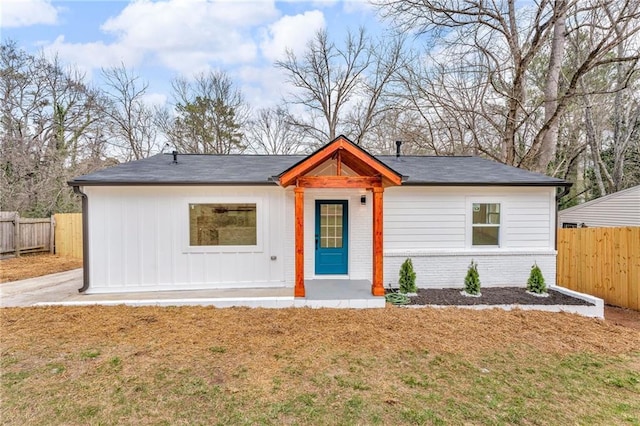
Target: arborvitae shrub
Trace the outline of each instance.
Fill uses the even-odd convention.
[[[417,293],[416,282],[416,274],[414,271],[411,259],[407,258],[401,266],[399,274],[399,288],[400,292],[405,294],[410,293]]]
[[[480,284],[479,274],[477,270],[477,264],[472,260],[467,272],[464,283],[465,283],[464,290],[467,293],[473,295],[477,295],[480,293],[480,289],[481,283]]]
[[[531,270],[530,275],[527,282],[527,290],[533,293],[540,294],[547,293],[547,287],[545,283],[545,280],[541,271],[537,264],[534,263]]]

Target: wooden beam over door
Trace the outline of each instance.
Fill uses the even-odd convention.
[[[379,177],[361,176],[304,176],[297,179],[297,186],[303,188],[362,188],[367,189],[382,186],[382,179]]]

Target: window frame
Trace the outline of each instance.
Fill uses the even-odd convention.
[[[263,199],[256,197],[218,197],[212,198],[209,197],[205,198],[189,198],[180,203],[181,212],[180,217],[183,223],[183,237],[181,238],[184,242],[184,253],[237,253],[235,252],[254,253],[263,252],[263,230],[265,226],[266,215],[263,208]],[[255,204],[256,208],[256,245],[190,245],[190,204]]]
[[[498,197],[474,198],[467,199],[467,213],[468,217],[467,221],[467,247],[474,249],[495,249],[505,247],[504,223],[505,209],[505,204],[504,200]],[[500,219],[498,224],[473,224],[473,204],[498,204],[500,210],[499,214]],[[473,232],[475,227],[485,227],[498,228],[498,245],[473,245]]]

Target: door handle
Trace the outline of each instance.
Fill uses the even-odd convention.
[[[317,251],[318,248],[318,244],[319,240],[318,239],[318,235],[316,235],[315,238],[315,247]]]

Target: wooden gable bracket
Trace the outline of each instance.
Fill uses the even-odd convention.
[[[278,177],[278,182],[283,188],[300,182],[300,178],[307,178],[306,174],[330,158],[337,158],[337,177],[342,177],[342,165],[345,159],[343,153],[348,155],[351,164],[346,164],[363,177],[380,179],[380,184],[386,186],[402,184],[402,176],[378,160],[370,154],[343,136],[339,136],[334,140],[283,172]],[[345,186],[337,186],[339,181],[335,180],[324,184],[332,186],[312,186],[319,187],[371,188],[377,186],[367,180],[358,183],[365,186],[354,186],[356,181],[344,181]],[[313,185],[320,185],[320,183],[313,183]]]

